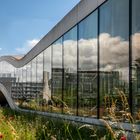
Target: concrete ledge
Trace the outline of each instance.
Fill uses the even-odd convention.
[[[22,109],[18,109],[18,111],[31,113],[35,113],[39,115],[43,115],[48,117],[66,120],[71,121],[82,123],[92,125],[102,126],[106,127],[108,125],[112,127],[113,128],[124,130],[131,132],[133,132],[140,133],[140,125],[135,124],[125,123],[117,122],[107,121],[100,119],[92,118],[88,117],[84,117],[76,116],[66,115],[55,113],[51,113],[38,111],[30,110]]]

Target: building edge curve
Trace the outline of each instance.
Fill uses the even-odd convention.
[[[43,37],[27,54],[20,59],[15,58],[17,57],[11,56],[1,56],[0,58],[0,62],[3,61],[5,61],[17,68],[19,68],[25,65],[29,62],[35,57],[48,47],[59,38],[67,32],[78,23],[86,17],[95,10],[107,0],[82,0],[65,16],[64,16],[62,20],[55,25],[48,33],[48,34]]]

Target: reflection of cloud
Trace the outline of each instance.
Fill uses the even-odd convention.
[[[100,67],[102,71],[118,71],[121,79],[127,81],[128,81],[129,65],[129,45],[128,41],[125,40],[118,36],[114,37],[112,37],[107,33],[102,33],[100,36]]]
[[[79,65],[80,69],[85,70],[97,70],[97,38],[92,38],[94,39],[86,39],[88,40],[84,39],[80,39],[79,42]]]
[[[70,72],[73,72],[77,70],[77,42],[73,40],[67,40],[65,41],[64,42],[64,64],[65,70],[68,69],[72,71]]]
[[[34,39],[32,40],[27,40],[24,46],[20,48],[16,48],[16,51],[19,53],[26,53],[32,48],[39,42],[39,39]]]
[[[0,74],[11,74],[12,78],[14,75],[14,73],[15,69],[12,65],[5,61],[1,61],[3,62],[0,62]]]
[[[120,68],[124,67],[128,67],[129,50],[129,46],[128,41],[126,41],[121,38],[117,36],[118,37],[112,37],[108,34],[106,33],[104,33],[100,35],[100,58],[101,56],[100,60],[101,68],[105,70],[107,70],[107,69],[111,71],[114,70],[119,67]]]
[[[139,58],[140,58],[140,33],[136,33],[132,36],[132,40],[133,46],[132,45],[133,54],[132,57],[133,55],[133,60],[135,60]]]
[[[110,71],[112,71],[118,68],[123,68],[128,67],[129,58],[128,53],[129,55],[129,46],[128,41],[126,41],[120,37],[119,36],[115,37],[111,37],[108,33],[102,33],[100,36],[100,62],[101,70]],[[81,70],[97,70],[97,38],[92,38],[94,39],[80,39],[79,42],[79,60],[80,64],[79,65]],[[75,68],[76,64],[76,59],[77,49],[76,51],[77,42],[73,40],[66,40],[64,43],[64,63],[65,67]],[[62,65],[62,47],[60,43],[53,45],[53,54],[54,58],[53,58],[56,67],[61,67]]]
[[[62,44],[60,43],[56,43],[58,44],[55,44],[51,47],[53,47],[53,68],[62,68]]]

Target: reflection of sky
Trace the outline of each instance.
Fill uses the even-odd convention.
[[[64,48],[64,67],[65,71],[68,71],[69,69],[69,72],[77,72],[77,26],[71,30],[66,34],[64,36],[64,44],[63,42]]]
[[[43,53],[42,53],[38,55],[37,58],[37,82],[39,82],[43,81]]]
[[[140,0],[132,0],[132,11],[133,9],[132,16],[132,29],[133,35],[136,33],[140,33]]]
[[[83,39],[90,39],[98,37],[97,36],[97,28],[98,30],[97,25],[97,11],[97,10],[93,12],[95,13],[93,13],[85,19],[79,24],[79,39],[85,38]]]
[[[121,36],[123,39],[128,40],[129,34],[129,23],[128,25],[129,21],[129,1],[127,0],[109,0],[109,1],[105,3],[105,4],[101,6],[100,11],[100,32],[103,33],[108,33],[112,36],[114,37],[117,36]]]
[[[44,53],[44,71],[49,72],[49,80],[51,77],[51,46],[45,50]]]

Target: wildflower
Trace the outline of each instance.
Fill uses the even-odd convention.
[[[13,121],[11,120],[14,120],[14,116],[10,116],[9,119],[9,120]]]
[[[122,140],[127,140],[126,137],[127,136],[123,136],[119,139]]]
[[[0,139],[2,139],[4,137],[3,134],[0,134]]]

